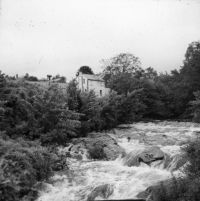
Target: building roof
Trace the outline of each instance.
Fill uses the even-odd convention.
[[[98,75],[86,74],[82,74],[82,76],[87,78],[89,80],[99,81],[104,82],[104,80]]]

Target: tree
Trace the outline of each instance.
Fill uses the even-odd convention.
[[[79,111],[81,103],[80,94],[80,90],[78,90],[77,85],[77,83],[75,79],[71,80],[68,84],[67,89],[67,100],[68,106],[70,110]]]
[[[141,67],[141,63],[138,57],[134,56],[133,54],[127,53],[120,53],[120,54],[108,60],[103,60],[103,64],[104,68],[103,72],[106,76],[106,74],[115,75],[123,73],[129,73],[137,77],[141,75],[142,71],[143,71]]]
[[[102,110],[102,106],[99,98],[97,98],[93,90],[89,92],[86,92],[81,94],[81,104],[80,113],[84,114],[83,118],[81,119],[82,121],[82,128],[85,132],[85,130],[89,131],[96,130],[96,131],[101,130],[102,126],[102,120],[100,116]]]
[[[185,82],[192,91],[196,91],[200,89],[200,42],[198,41],[199,42],[194,42],[190,43],[187,49],[185,56],[184,64],[180,71],[181,74],[183,78],[184,84]]]
[[[65,76],[61,76],[59,82],[60,83],[66,83],[66,77]]]
[[[67,98],[66,93],[56,85],[53,85],[46,89],[40,87],[36,85],[23,82],[12,82],[8,80],[3,87],[4,80],[0,81],[0,86],[3,86],[0,92],[0,131],[4,132],[12,138],[15,138],[21,136],[31,140],[40,139],[42,143],[57,143],[62,144],[67,142],[70,137],[78,135],[80,126],[79,118],[80,114],[76,112],[69,109],[67,102]]]
[[[139,82],[139,80],[138,79],[133,77],[130,73],[122,73],[115,75],[111,76],[111,78],[107,82],[107,86],[120,94],[125,94],[123,95],[127,96],[127,94],[131,92],[138,86]]]
[[[82,72],[80,73],[87,74],[94,74],[94,73],[90,67],[88,66],[81,66],[78,71],[77,73]]]
[[[65,93],[56,85],[51,85],[48,89],[43,91],[35,97],[33,104],[35,111],[35,117],[37,120],[37,127],[36,127],[40,132],[41,134],[39,136],[41,140],[42,143],[54,144],[55,143],[61,144],[65,144],[69,139],[70,138],[78,135],[78,130],[80,127],[80,123],[79,118],[80,114],[75,112],[76,111],[69,110],[67,102],[67,98]]]
[[[24,77],[26,80],[29,76],[29,74],[27,72]]]
[[[181,75],[180,75],[179,71],[175,70],[174,70],[170,72],[172,73],[171,74],[165,73],[166,74],[161,73],[156,79],[155,81],[156,87],[159,93],[159,95],[161,99],[164,104],[163,109],[167,109],[166,112],[165,118],[180,118],[180,117],[185,111],[187,107],[188,101],[186,98],[188,93],[188,91],[187,87],[183,84]]]
[[[194,92],[200,90],[200,42],[193,42],[191,43],[190,43],[186,51],[185,55],[184,64],[181,68],[180,71],[175,70],[171,72],[171,75],[168,83],[167,83],[171,90],[172,98],[171,104],[174,108],[173,110],[177,117],[181,115],[181,118],[191,118],[191,112],[189,102],[195,99]]]
[[[144,76],[145,78],[154,80],[158,75],[156,70],[155,70],[151,67],[147,67],[149,68],[146,68],[144,72]]]
[[[142,68],[141,69],[141,64],[139,58],[134,56],[133,54],[127,53],[122,53],[108,60],[103,60],[103,64],[104,68],[103,72],[103,76],[106,83],[106,86],[112,89],[117,91],[120,94],[124,93],[123,94],[127,95],[127,93],[132,91],[132,83],[133,83],[142,76],[143,72],[144,72]]]
[[[26,78],[26,80],[31,81],[38,81],[38,78],[35,76],[28,76],[30,77]]]
[[[47,75],[47,79],[50,81],[52,77],[52,75]]]
[[[56,81],[58,83],[66,83],[66,77],[64,76],[62,76],[58,74],[52,77],[52,81],[55,82]]]
[[[6,83],[5,74],[0,71],[0,101],[3,97],[1,96],[3,96],[3,92],[6,86]]]

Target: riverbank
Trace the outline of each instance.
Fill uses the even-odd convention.
[[[87,150],[83,147],[82,158],[67,158],[67,162],[70,170],[66,173],[58,174],[51,178],[51,184],[46,184],[46,188],[41,191],[38,201],[62,201],[67,200],[71,201],[88,200],[92,197],[93,200],[98,199],[132,199],[137,198],[138,193],[142,192],[147,188],[157,183],[172,178],[174,174],[177,176],[181,174],[180,168],[182,168],[184,164],[180,165],[181,157],[179,157],[182,152],[181,149],[187,142],[195,138],[195,137],[200,130],[199,124],[184,122],[177,122],[160,121],[156,122],[151,122],[147,123],[141,122],[129,125],[124,125],[105,133],[116,141],[119,146],[125,150],[126,154],[123,158],[119,153],[119,156],[114,160],[97,159],[93,160],[87,157]],[[150,147],[156,147],[165,155],[158,160],[152,160],[149,164],[144,161],[139,160],[138,156]],[[138,159],[139,165],[134,164],[130,166],[126,164],[128,154],[132,155],[133,159]],[[104,185],[104,188],[98,187]],[[127,140],[129,136],[131,140]]]

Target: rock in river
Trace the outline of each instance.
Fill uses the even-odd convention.
[[[130,152],[124,159],[124,165],[131,166],[139,166],[141,161],[142,162],[145,163],[149,165],[153,162],[159,160],[163,160],[165,156],[164,152],[159,149],[161,148],[154,146],[152,147],[148,147],[141,151],[137,153],[135,152]]]
[[[125,154],[125,153],[124,149],[120,147],[117,143],[115,139],[106,134],[92,133],[90,133],[88,137],[73,139],[72,143],[74,145],[71,150],[75,151],[75,149],[77,149],[80,147],[84,147],[87,151],[90,158],[95,159],[113,160],[120,156],[120,155],[124,156]]]
[[[109,184],[105,184],[98,186],[94,188],[92,192],[88,195],[88,197],[87,201],[94,201],[96,197],[100,197],[105,199],[109,197],[111,194],[112,196],[112,194],[114,190],[113,186]]]

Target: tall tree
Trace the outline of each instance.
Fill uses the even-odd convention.
[[[185,56],[184,64],[180,71],[181,75],[183,76],[183,80],[185,84],[187,84],[189,88],[193,91],[196,91],[200,89],[200,41],[196,42],[194,42],[190,43],[187,49]]]
[[[88,66],[81,66],[78,71],[77,73],[82,72],[80,73],[87,74],[94,74],[94,73],[90,67]]]
[[[142,72],[141,63],[138,57],[134,56],[133,54],[127,53],[120,53],[120,54],[108,60],[103,60],[104,70],[104,74],[109,74],[114,75],[124,73],[130,73],[134,75],[135,76],[139,76],[141,73]]]
[[[156,70],[155,70],[151,67],[149,67],[145,69],[144,72],[144,76],[145,78],[154,80],[158,75]]]
[[[120,73],[122,74],[113,75],[109,80],[107,86],[115,91],[119,94],[125,94],[123,95],[127,96],[127,94],[133,91],[139,85],[139,81],[138,79],[133,77],[130,73]]]
[[[67,100],[68,106],[70,110],[79,111],[81,103],[80,94],[80,90],[78,90],[77,85],[77,83],[75,79],[71,80],[68,84],[67,89]]]
[[[103,60],[104,69],[103,72],[104,79],[106,82],[106,86],[118,92],[118,94],[125,94],[127,97],[128,92],[131,92],[134,88],[135,84],[142,75],[144,71],[141,67],[141,63],[138,57],[134,56],[133,54],[127,53],[122,53],[108,60]]]

